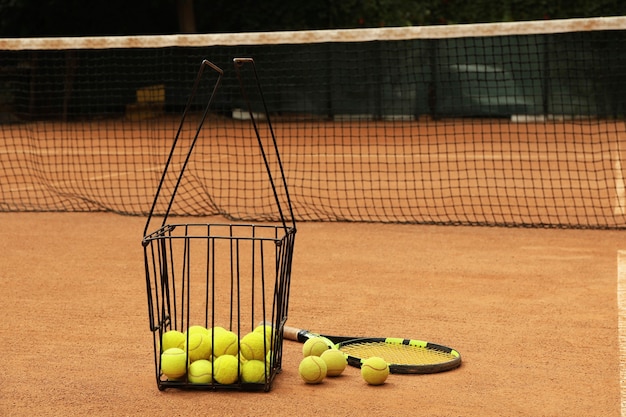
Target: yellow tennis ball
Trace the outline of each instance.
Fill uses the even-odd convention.
[[[184,376],[187,371],[187,355],[183,349],[177,348],[169,348],[161,354],[161,372],[169,379],[179,379]]]
[[[189,326],[189,328],[183,333],[186,337],[188,335],[190,336],[197,333],[203,333],[207,335],[208,331],[204,326],[196,325],[192,325],[194,326]]]
[[[307,356],[301,360],[299,367],[299,373],[301,377],[306,383],[311,384],[317,384],[323,381],[327,374],[327,366],[324,360],[323,360],[318,356]]]
[[[271,350],[269,351],[268,351],[266,355],[265,360],[269,367],[273,366],[272,365],[272,355],[273,351]]]
[[[210,328],[207,329],[207,333],[208,337],[212,344],[219,334],[220,334],[227,331],[225,328],[217,326]]]
[[[273,327],[270,325],[264,324],[266,325],[259,325],[252,331],[261,333],[265,335],[268,350],[274,349],[273,348]]]
[[[181,332],[176,330],[171,330],[163,333],[161,343],[161,353],[171,348],[177,348],[184,349],[186,339],[185,335]]]
[[[314,337],[305,341],[302,348],[303,357],[312,356],[319,356],[326,350],[331,349],[332,346],[329,343],[328,339],[321,337]]]
[[[345,369],[347,365],[347,360],[344,353],[336,349],[330,349],[323,352],[319,357],[326,363],[327,367],[327,376],[337,376],[341,374]]]
[[[267,334],[271,334],[273,329],[273,327],[269,324],[260,324],[252,331],[257,332],[259,332]]]
[[[213,377],[216,382],[227,385],[237,382],[239,375],[240,362],[236,356],[228,354],[223,354],[215,359],[213,363]]]
[[[216,335],[221,332],[226,331],[227,331],[226,329],[220,326],[214,326],[214,327],[207,329],[207,331],[209,334],[210,336],[213,332]]]
[[[257,332],[251,332],[242,337],[239,344],[239,348],[242,356],[248,360],[264,360],[266,356],[266,340],[263,333]]]
[[[241,372],[241,376],[242,382],[247,383],[266,383],[266,377],[269,373],[269,364],[266,368],[266,364],[265,361],[259,360],[248,360],[242,365]]]
[[[363,378],[368,384],[373,385],[382,385],[386,380],[389,374],[389,367],[386,361],[379,357],[371,357],[364,360],[361,365],[361,374]]]
[[[213,373],[213,365],[211,361],[204,359],[200,359],[190,364],[188,369],[188,373],[187,377],[189,382],[196,384],[204,384],[211,383],[213,380],[212,371]]]
[[[209,338],[208,333],[202,332],[196,332],[189,334],[188,339],[185,340],[186,344],[185,345],[189,357],[190,363],[201,359],[208,359],[211,357],[212,351],[211,339]]]
[[[218,357],[224,355],[231,355],[236,356],[239,350],[238,341],[239,341],[237,336],[233,331],[226,330],[214,332],[213,341],[212,352],[214,357]]]

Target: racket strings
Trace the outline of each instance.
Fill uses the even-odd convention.
[[[427,365],[444,363],[457,359],[453,354],[439,350],[416,346],[390,343],[383,341],[375,341],[346,344],[340,347],[341,351],[355,358],[366,359],[373,356],[377,356],[383,358],[387,363],[401,365]]]

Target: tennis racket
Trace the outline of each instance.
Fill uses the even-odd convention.
[[[336,336],[313,333],[307,330],[292,327],[284,325],[283,338],[302,343],[311,338],[320,336],[327,339],[327,343],[343,352],[346,356],[349,365],[360,368],[363,360],[373,356],[381,357],[387,362],[391,373],[404,374],[426,374],[442,372],[454,369],[461,365],[461,356],[459,352],[446,346],[418,340],[395,338],[387,338],[348,336]]]

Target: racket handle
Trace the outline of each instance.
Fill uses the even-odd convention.
[[[304,338],[305,341],[307,337],[303,337],[303,333],[308,333],[304,330],[289,326],[285,325],[283,328],[283,336],[284,338],[289,340],[302,342]]]
[[[283,338],[288,340],[297,341],[302,343],[308,339],[310,334],[307,330],[300,329],[295,327],[284,325],[283,328]],[[263,321],[258,324],[260,325],[271,325],[271,323]]]

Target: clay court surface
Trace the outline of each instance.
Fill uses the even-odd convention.
[[[61,213],[55,210],[142,212],[148,210],[172,139],[170,123],[161,137],[141,137],[141,130],[117,131],[80,123],[59,128],[45,125],[19,131],[0,156],[9,173],[2,189],[7,210],[38,210],[42,213],[0,213],[1,236],[0,287],[5,324],[2,328],[3,363],[0,369],[0,416],[179,416],[409,415],[436,416],[621,416],[624,389],[620,381],[620,363],[626,364],[620,345],[620,315],[626,317],[618,295],[620,286],[618,252],[626,248],[623,231],[384,224],[377,220],[405,222],[544,223],[559,218],[602,219],[608,226],[623,225],[624,198],[619,148],[605,149],[602,140],[615,141],[623,126],[596,124],[545,124],[553,132],[535,131],[532,124],[409,124],[394,133],[384,122],[361,131],[347,124],[346,139],[334,144],[322,128],[313,123],[315,136],[306,136],[307,128],[280,143],[297,217],[309,220],[347,219],[353,216],[369,222],[298,222],[287,325],[333,334],[403,337],[430,341],[456,348],[464,358],[460,369],[434,375],[391,375],[383,387],[367,386],[354,367],[317,386],[306,385],[297,374],[302,345],[285,340],[282,369],[269,392],[157,390],[141,242],[146,218],[101,212]],[[185,214],[213,208],[243,217],[261,214],[254,197],[230,192],[253,189],[249,181],[266,179],[245,170],[253,155],[250,136],[220,130],[234,150],[223,157],[220,141],[205,140],[187,175],[212,189],[205,194],[192,182],[178,194],[184,202],[187,191],[193,196]],[[553,186],[572,176],[570,168],[583,177],[561,189]],[[48,177],[38,181],[30,166],[45,166]],[[352,181],[372,189],[357,190],[341,188]],[[288,123],[278,123],[279,138],[287,138]],[[561,207],[541,206],[553,200],[565,202]],[[224,223],[223,217],[193,220]],[[570,137],[586,137],[574,145]]]
[[[325,415],[330,416],[391,415],[447,416],[621,416],[618,286],[618,251],[626,248],[623,232],[611,231],[398,225],[350,223],[299,223],[294,258],[288,324],[337,334],[388,335],[423,339],[454,347],[463,355],[462,367],[446,373],[416,376],[391,375],[383,387],[366,386],[356,369],[350,367],[342,376],[312,387],[303,383],[297,373],[302,345],[285,340],[282,373],[278,375],[270,392],[158,391],[154,375],[152,337],[149,331],[141,239],[145,218],[103,213],[4,213],[0,215],[3,237],[0,241],[0,289],[4,322],[2,329],[3,361],[0,370],[0,416],[54,415],[171,416]]]

